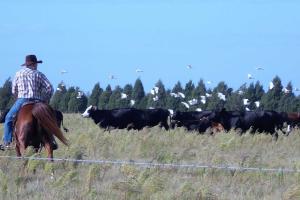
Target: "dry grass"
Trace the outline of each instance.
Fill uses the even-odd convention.
[[[177,169],[148,169],[131,166],[89,165],[66,163],[47,163],[40,161],[12,161],[5,159],[0,159],[0,199],[51,199],[175,199],[255,199],[283,199],[287,200],[300,199],[300,174],[294,174],[241,172],[213,170]],[[123,130],[116,130],[109,133],[101,131],[91,120],[83,119],[78,115],[66,115],[65,124],[71,130],[67,135],[72,145],[68,148],[60,144],[59,150],[55,152],[55,157],[86,159],[102,159],[148,161],[168,163],[200,163],[223,164],[248,167],[283,167],[300,169],[300,131],[295,131],[288,137],[280,135],[276,142],[271,136],[265,134],[255,135],[247,134],[240,136],[233,132],[227,134],[223,133],[212,136],[186,132],[182,129],[163,131],[158,128],[148,129],[139,132],[135,131],[128,132]],[[14,150],[0,155],[15,155]],[[55,175],[51,180],[51,173],[54,169]],[[29,149],[28,155],[32,155]]]

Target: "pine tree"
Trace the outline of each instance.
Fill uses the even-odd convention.
[[[295,108],[296,103],[296,99],[294,94],[293,91],[293,87],[291,82],[289,82],[286,87],[287,91],[287,92],[283,94],[279,102],[280,107],[279,110],[279,111],[284,112],[296,112],[297,110],[296,106]]]
[[[231,95],[227,97],[227,103],[225,105],[226,110],[235,111],[243,111],[245,110],[245,106],[243,104],[243,97],[238,91],[231,94]]]
[[[230,96],[232,92],[232,88],[229,88],[225,82],[223,81],[221,81],[213,90],[212,98],[211,96],[209,103],[208,101],[207,109],[212,110],[220,110],[224,108],[225,108],[226,101],[227,101]],[[220,98],[219,97],[219,93],[225,95],[225,101]],[[230,106],[229,104],[228,106]]]
[[[12,93],[12,82],[10,78],[6,80],[2,88],[0,88],[0,110],[3,110],[10,109],[11,105],[12,106],[14,99]]]
[[[184,92],[187,99],[195,98],[194,97],[194,95],[193,97],[195,86],[194,84],[191,79],[185,86]]]
[[[142,105],[141,104],[141,103],[145,96],[145,93],[143,85],[140,79],[137,79],[134,85],[133,91],[132,94],[132,100],[136,101],[135,102],[135,103],[134,107],[138,108],[142,108],[144,106]]]
[[[179,91],[180,92],[183,93],[183,89],[181,83],[178,81],[173,88],[169,94],[168,92],[167,95],[168,93],[167,100],[167,107],[168,109],[177,110],[186,110],[180,106],[182,99],[178,97],[171,96],[170,93],[174,93],[175,94],[177,95]]]
[[[160,79],[155,85],[158,89],[158,93],[152,94],[148,100],[148,104],[147,107],[162,108],[166,107],[167,100],[167,96],[164,84],[163,83]]]
[[[279,102],[280,104],[280,99],[282,98],[283,92],[282,93],[283,87],[281,81],[281,80],[277,75],[273,80],[274,88],[270,89],[262,98],[262,105],[263,109],[268,110],[280,111],[280,107]]]
[[[132,96],[133,88],[131,84],[126,84],[124,87],[123,92],[126,96],[127,94],[127,97],[120,100],[119,104],[120,108],[126,108],[130,107],[130,101],[132,98]]]
[[[94,87],[90,96],[89,97],[88,101],[88,105],[92,105],[97,106],[99,103],[99,99],[103,91],[103,89],[101,88],[99,83],[96,83]]]
[[[195,98],[198,102],[198,104],[193,106],[192,106],[191,110],[196,110],[194,109],[201,108],[202,110],[206,110],[207,104],[207,103],[209,100],[206,96],[207,90],[204,82],[202,78],[198,83],[197,87],[194,90],[192,95],[194,99]],[[201,100],[204,100],[200,97],[202,96],[205,97],[206,103],[201,102]]]
[[[80,91],[78,87],[77,87],[73,93],[71,94],[70,99],[68,103],[68,112],[73,113],[77,113],[82,112],[86,109],[88,101],[87,97],[84,95],[80,95],[79,97],[78,92]]]
[[[60,108],[61,103],[63,100],[64,95],[67,93],[67,90],[64,84],[62,83],[60,83],[57,88],[57,89],[54,94],[50,101],[50,104],[53,109],[59,110],[61,107]]]
[[[67,91],[62,97],[62,99],[59,105],[59,110],[63,112],[69,112],[68,107],[69,102],[71,98],[71,95],[74,93],[76,93],[76,91],[74,87],[70,87]]]
[[[108,103],[109,103],[110,96],[112,95],[112,90],[110,85],[109,84],[106,88],[106,89],[101,95],[99,99],[99,103],[98,105],[99,109],[108,109],[109,107]]]
[[[111,95],[108,103],[108,107],[109,109],[120,108],[121,97],[122,89],[120,86],[116,86],[116,87],[113,91]]]

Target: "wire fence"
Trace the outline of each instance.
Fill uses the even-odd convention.
[[[52,161],[55,162],[65,162],[74,163],[91,164],[95,164],[104,165],[106,164],[118,166],[129,165],[146,168],[152,168],[175,169],[211,169],[227,171],[251,172],[280,173],[300,173],[300,169],[278,168],[271,168],[249,167],[232,166],[226,165],[216,165],[194,164],[187,164],[165,163],[160,163],[144,162],[136,161],[130,160],[132,161],[116,160],[91,160],[64,158],[53,158]],[[46,161],[50,161],[50,158],[34,157],[28,157],[6,156],[0,156],[0,159],[21,160],[27,160]]]

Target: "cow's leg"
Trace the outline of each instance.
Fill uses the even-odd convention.
[[[167,119],[166,121],[164,121],[163,120],[162,125],[165,129],[165,130],[169,130],[169,127]]]

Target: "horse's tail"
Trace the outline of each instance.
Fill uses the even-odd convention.
[[[49,105],[42,103],[36,103],[33,108],[32,113],[34,117],[35,118],[36,118],[39,124],[44,128],[47,133],[51,135],[55,135],[63,144],[68,145],[68,141],[64,136],[62,132],[58,126],[56,120],[54,113],[52,109]]]

